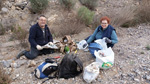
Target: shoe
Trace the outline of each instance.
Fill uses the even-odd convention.
[[[22,51],[18,54],[16,58],[18,59],[26,53],[24,52],[28,52],[25,50]]]

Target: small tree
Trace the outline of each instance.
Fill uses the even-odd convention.
[[[84,22],[86,25],[90,25],[92,23],[94,16],[94,12],[90,11],[89,9],[84,6],[83,6],[79,9],[78,14],[77,16],[79,20]]]
[[[48,5],[48,0],[30,0],[32,9],[33,12],[38,13],[42,12],[44,8],[45,9]]]

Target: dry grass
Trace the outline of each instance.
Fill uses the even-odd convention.
[[[0,0],[0,11],[3,5],[3,2],[6,0]]]
[[[69,19],[64,20],[60,25],[59,23],[59,27],[55,28],[54,27],[51,31],[53,35],[53,37],[63,37],[64,35],[68,35],[77,34],[81,32],[83,28],[84,30],[85,26],[85,25],[81,23],[79,22],[81,21],[79,21],[74,17]]]
[[[93,10],[97,7],[98,3],[98,0],[79,0],[81,3],[82,4],[88,8],[92,10]]]
[[[138,8],[137,9],[137,13],[136,17],[140,23],[145,23],[150,22],[150,0],[142,0]]]
[[[0,35],[4,35],[6,31],[2,24],[0,22]]]
[[[119,15],[115,15],[114,17],[109,16],[111,17],[111,25],[113,25],[115,27],[119,27],[125,23],[132,20],[134,18],[135,14],[135,8],[133,7],[125,7],[125,8],[121,10],[118,14]]]
[[[15,28],[12,30],[12,35],[11,39],[13,40],[17,40],[21,43],[20,44],[23,48],[27,48],[28,46],[28,42],[26,38],[28,33],[28,31],[24,29],[19,26],[18,27],[18,28],[13,27]]]
[[[113,12],[105,14],[97,15],[94,16],[94,19],[92,24],[92,28],[94,29],[98,26],[100,25],[100,18],[103,16],[108,16],[111,20],[110,24],[114,27],[116,28],[121,26],[123,24],[127,22],[132,20],[134,18],[135,14],[135,8],[127,7],[125,7],[125,8],[118,12],[117,14]]]
[[[4,71],[2,67],[0,67],[0,84],[9,84],[11,81],[11,79],[10,79],[8,74],[5,73],[5,69]],[[2,66],[2,65],[1,64],[1,66]]]
[[[60,4],[66,9],[70,11],[74,6],[76,2],[74,1],[76,0],[59,0]]]

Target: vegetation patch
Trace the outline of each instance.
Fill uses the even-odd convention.
[[[37,13],[41,13],[43,10],[44,9],[48,6],[48,2],[50,1],[47,0],[28,0],[31,2],[32,12]]]
[[[78,13],[77,18],[81,21],[85,23],[86,25],[90,25],[92,23],[94,16],[94,12],[93,12],[86,7],[84,6],[83,6],[79,9]]]

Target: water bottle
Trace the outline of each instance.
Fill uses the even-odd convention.
[[[65,51],[66,53],[70,53],[70,50],[68,45],[65,46]]]

